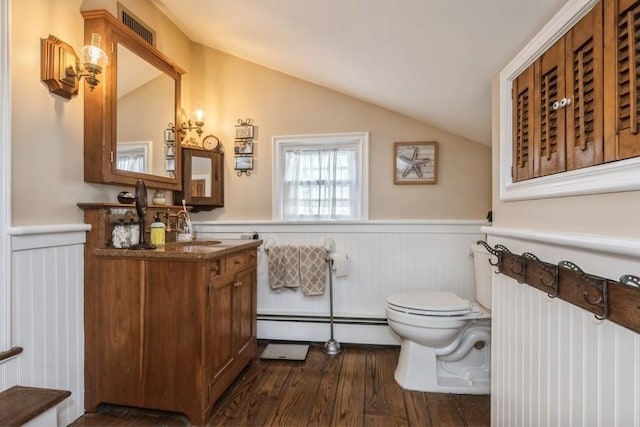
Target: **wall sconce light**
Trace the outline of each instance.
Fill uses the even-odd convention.
[[[108,63],[108,55],[100,48],[101,36],[94,33],[91,40],[91,44],[85,46],[80,50],[81,58],[77,56],[73,48],[68,44],[51,35],[46,39],[41,39],[41,80],[48,86],[49,91],[65,98],[70,99],[78,93],[80,79],[84,77],[92,91],[100,82],[97,77]]]
[[[192,117],[188,119],[186,118],[186,114],[182,113],[182,123],[180,129],[181,134],[185,135],[188,131],[195,130],[199,137],[202,135],[203,131],[202,127],[204,126],[204,111],[199,107],[192,113]]]

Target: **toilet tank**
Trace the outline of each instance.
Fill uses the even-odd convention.
[[[486,308],[491,310],[492,282],[493,267],[489,263],[491,256],[484,246],[477,244],[473,244],[471,248],[473,256],[476,291],[476,301]]]

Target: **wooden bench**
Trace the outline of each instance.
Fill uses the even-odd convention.
[[[51,409],[71,395],[70,391],[41,388],[18,386],[14,386],[0,393],[0,426],[20,426],[25,424]]]

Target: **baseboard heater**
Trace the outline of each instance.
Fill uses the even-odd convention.
[[[291,322],[314,323],[330,323],[330,316],[300,315],[265,314],[257,314],[257,320],[260,321]],[[386,318],[382,318],[344,317],[334,316],[333,320],[334,324],[357,325],[387,326],[387,322]]]

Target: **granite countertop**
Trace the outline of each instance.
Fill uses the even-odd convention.
[[[93,254],[98,257],[110,257],[140,259],[208,260],[243,250],[256,248],[262,244],[263,240],[196,240],[185,242],[174,242],[159,246],[155,249],[147,250],[139,250],[108,248],[97,248],[93,250]]]

